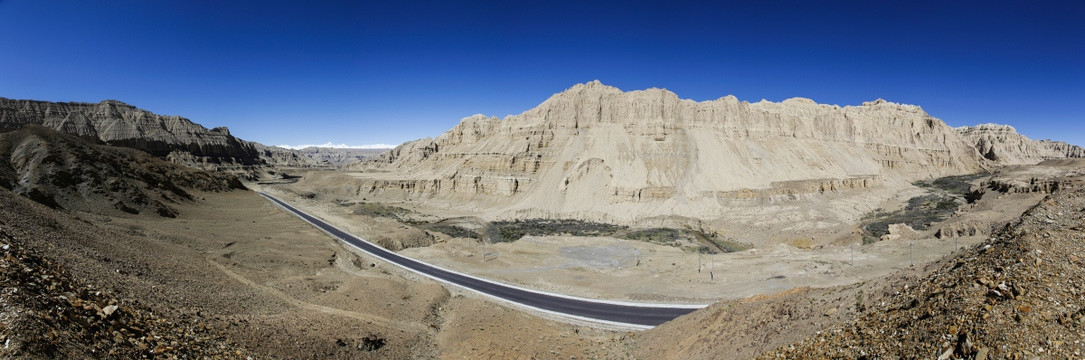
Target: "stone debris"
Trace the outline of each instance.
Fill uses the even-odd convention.
[[[145,306],[134,300],[116,298],[108,291],[75,280],[58,264],[36,252],[5,243],[0,254],[0,344],[0,358],[89,358],[246,359],[248,351],[224,340],[223,334],[209,328],[197,318],[170,319],[155,314]],[[11,240],[10,236],[0,230],[0,239],[6,242]]]
[[[955,257],[933,264],[928,276],[884,294],[885,301],[870,307],[849,324],[832,328],[804,341],[760,355],[764,359],[813,359],[832,358],[855,359],[935,358],[940,359],[982,359],[1081,358],[1085,351],[1085,270],[1079,262],[1085,251],[1085,240],[1081,226],[1085,221],[1085,213],[1076,210],[1085,205],[1085,189],[1058,191],[1027,212],[1015,223],[1004,228],[995,236]]]

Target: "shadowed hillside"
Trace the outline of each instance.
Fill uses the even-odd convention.
[[[219,127],[210,130],[183,117],[159,115],[116,100],[107,100],[97,103],[54,102],[0,98],[0,129],[15,129],[28,125],[38,125],[64,133],[113,145],[137,149],[180,164],[205,168],[270,165],[285,166],[309,166],[315,164],[313,160],[294,151],[243,140],[231,135],[227,128]]]
[[[0,185],[50,207],[92,212],[122,212],[136,214],[150,211],[164,217],[174,217],[178,212],[170,205],[194,199],[188,190],[213,191],[226,191],[245,188],[235,176],[199,170],[170,163],[134,149],[89,144],[79,138],[34,125],[0,134],[0,183]]]

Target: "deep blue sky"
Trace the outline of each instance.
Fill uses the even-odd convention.
[[[268,144],[335,143],[359,144],[396,143],[439,134],[474,113],[501,116],[520,113],[576,83],[597,79],[627,91],[661,86],[693,100],[711,100],[731,93],[744,101],[779,100],[798,96],[829,104],[852,105],[877,98],[918,105],[953,126],[990,122],[1012,124],[1029,137],[1058,139],[1085,146],[1085,2],[978,1],[822,2],[741,1],[736,3],[536,2],[529,6],[506,0],[480,3],[385,1],[369,3],[342,2],[82,0],[78,1],[0,0],[0,96],[57,101],[117,99],[160,114],[182,115],[208,127],[229,126],[236,136]]]

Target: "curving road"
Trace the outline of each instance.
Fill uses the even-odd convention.
[[[268,194],[259,192],[259,194],[334,237],[367,253],[404,268],[439,281],[471,290],[501,300],[547,313],[594,322],[620,326],[647,329],[708,305],[687,305],[645,304],[587,299],[527,289],[483,279],[430,265],[395,253],[339,229],[296,208]]]

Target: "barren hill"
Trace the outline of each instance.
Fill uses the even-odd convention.
[[[173,217],[177,211],[170,205],[193,199],[187,190],[222,191],[244,188],[235,176],[221,173],[198,170],[170,163],[151,156],[143,152],[125,148],[89,144],[78,138],[35,125],[0,134],[0,172],[0,185],[51,207],[94,212],[124,212],[136,214],[148,210],[162,216]]]
[[[1085,157],[1085,148],[1058,141],[1044,140],[1032,140],[1018,133],[1014,127],[1008,125],[990,124],[983,124],[972,127],[961,127],[956,129],[966,141],[973,144],[979,153],[986,158],[1007,165],[1035,164],[1048,159],[1071,158],[1080,158]]]
[[[182,164],[207,168],[212,168],[222,165],[272,165],[303,166],[312,165],[312,160],[291,150],[267,146],[233,137],[227,128],[219,127],[210,130],[183,117],[158,115],[115,100],[107,100],[97,103],[53,102],[0,98],[0,128],[16,129],[31,123],[72,135],[97,140],[110,145],[134,148]]]
[[[312,146],[295,150],[299,153],[310,158],[317,164],[339,167],[363,161],[387,151],[389,149],[344,148],[322,147]]]
[[[914,180],[982,171],[986,161],[953,129],[916,106],[895,104],[881,100],[846,107],[818,104],[808,99],[794,98],[779,103],[767,102],[747,103],[730,96],[703,102],[682,99],[664,88],[625,92],[597,82],[577,85],[551,97],[534,109],[501,119],[479,115],[469,117],[439,137],[406,143],[353,169],[364,172],[344,194],[427,200],[427,204],[445,204],[450,207],[475,209],[500,208],[502,214],[587,217],[629,222],[639,218],[676,215],[704,219],[723,216],[722,207],[785,202],[812,195],[883,186],[898,187]]]
[[[1022,216],[1020,220],[989,240],[941,263],[925,277],[886,289],[882,301],[871,304],[852,322],[826,331],[796,344],[779,349],[761,358],[811,359],[834,358],[893,358],[908,354],[914,357],[946,359],[986,359],[1081,358],[1085,349],[1085,297],[1080,290],[1084,279],[1082,224],[1085,219],[1085,190],[1067,184]]]
[[[1053,191],[1019,217],[982,241],[923,266],[905,267],[892,275],[850,285],[821,288],[798,288],[775,294],[721,302],[638,335],[637,347],[642,357],[697,359],[889,359],[912,358],[945,359],[1080,359],[1085,346],[1085,311],[1082,304],[1083,252],[1082,222],[1085,217],[1085,193],[1081,176],[1085,160],[1049,162],[1038,171],[1019,167],[1017,176],[1038,176],[1058,185],[1040,191]],[[993,187],[989,202],[1019,191],[1032,191],[1027,184]]]

